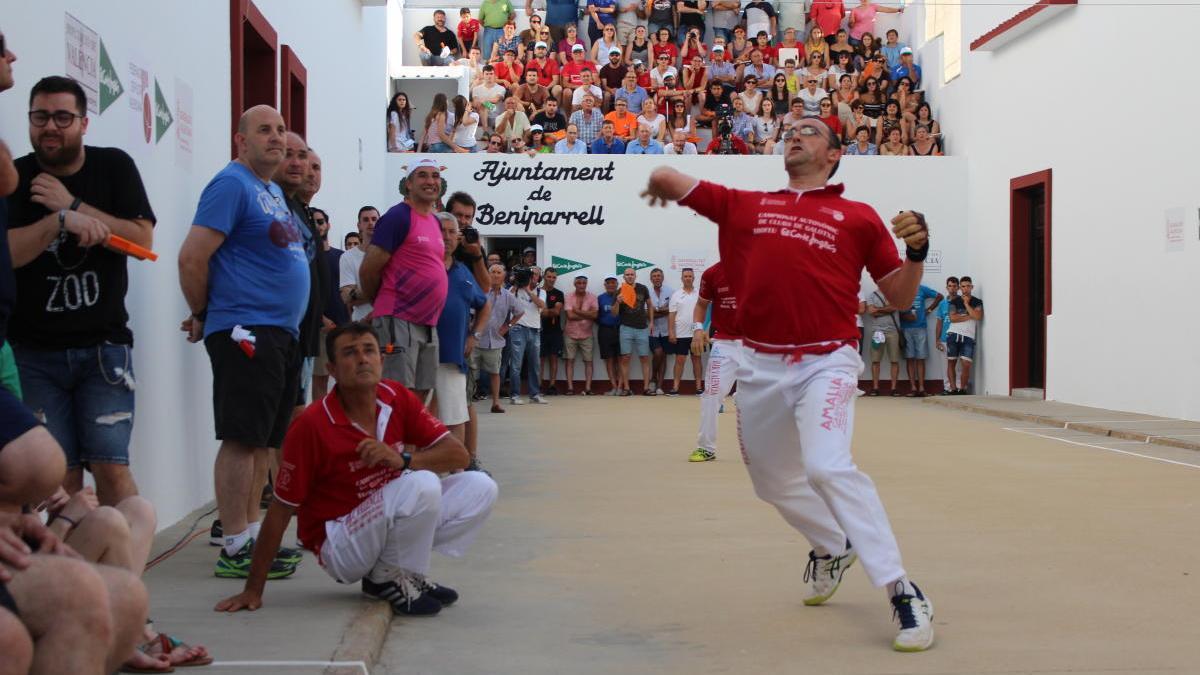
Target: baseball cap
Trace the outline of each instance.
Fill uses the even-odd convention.
[[[572,52],[577,51],[585,51],[585,49],[582,44],[580,44],[576,43],[572,48]]]
[[[413,162],[409,162],[408,169],[406,176],[410,175],[421,168],[430,168],[439,171],[443,170],[439,163],[430,157],[419,157]]]
[[[524,248],[522,253],[524,254],[529,253],[536,253],[536,249],[533,247],[528,247]]]
[[[618,47],[614,47],[609,49],[609,55],[616,54],[620,55],[622,53],[621,49],[617,48]]]
[[[635,59],[634,58],[633,63],[634,67],[644,65],[643,61],[639,59]]]
[[[721,45],[715,45],[712,49],[713,52],[724,52],[724,47]]]
[[[542,125],[538,124],[532,124],[529,128],[530,131],[543,131],[544,129]]]
[[[548,48],[548,46],[546,42],[542,41],[539,41],[535,43],[535,48]]]
[[[909,47],[905,47],[900,50],[900,55],[907,54],[913,54],[913,50]]]

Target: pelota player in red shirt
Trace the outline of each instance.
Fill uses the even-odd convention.
[[[483,472],[461,472],[439,478],[439,474],[464,469],[470,460],[466,448],[426,409],[418,397],[398,383],[382,379],[382,361],[378,337],[369,326],[351,322],[331,331],[326,338],[330,374],[338,381],[333,391],[307,408],[291,426],[286,437],[273,500],[263,523],[244,592],[219,602],[216,611],[254,610],[262,605],[262,594],[269,568],[293,513],[298,515],[298,533],[305,546],[314,551],[323,570],[340,583],[362,582],[363,593],[389,602],[396,614],[432,616],[459,598],[457,592],[426,579],[432,550],[456,557],[464,554],[491,510],[497,495],[497,484]],[[404,446],[416,446],[411,455]]]
[[[711,349],[705,379],[705,389],[701,399],[701,417],[696,449],[688,459],[692,462],[712,461],[716,458],[717,418],[724,399],[730,392],[736,381],[736,374],[741,352],[741,331],[737,321],[737,301],[726,275],[724,264],[720,260],[702,273],[699,288],[699,297],[694,311],[692,352],[701,355],[708,339],[703,323],[706,310],[712,306],[711,325],[712,330]]]
[[[644,195],[652,205],[676,201],[717,222],[720,256],[736,298],[744,346],[737,374],[739,432],[744,458],[757,493],[813,544],[805,579],[814,583],[805,605],[821,605],[834,594],[846,569],[859,557],[872,584],[886,588],[901,627],[892,647],[900,651],[922,651],[933,645],[932,604],[907,576],[886,514],[871,478],[857,468],[850,453],[857,379],[862,367],[855,316],[861,271],[866,268],[884,294],[898,306],[910,304],[921,278],[928,247],[927,229],[922,215],[905,211],[892,220],[892,232],[908,246],[903,263],[885,226],[871,206],[842,198],[843,185],[828,185],[843,152],[835,134],[819,120],[806,119],[793,124],[784,135],[788,188],[773,192],[735,190],[694,178],[666,166],[653,171]]]

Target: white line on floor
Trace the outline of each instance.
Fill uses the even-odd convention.
[[[1069,422],[1069,424],[1084,424],[1107,423],[1157,423],[1180,422],[1182,420],[1170,419],[1126,419],[1122,420],[1078,420]]]
[[[1007,428],[1001,428],[1006,431],[1011,431],[1066,443],[1078,446],[1086,447],[1103,450],[1110,452],[1142,458],[1169,464],[1183,466],[1200,469],[1200,465],[1157,457],[1103,446],[1075,441],[1048,435],[1035,433],[1017,428]]]
[[[308,666],[317,667],[350,667],[359,668],[365,675],[369,675],[369,671],[365,662],[359,661],[315,661],[215,661],[210,665],[214,668],[239,668],[294,667]]]

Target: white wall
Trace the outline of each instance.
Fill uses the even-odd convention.
[[[588,275],[592,293],[602,292],[603,278],[617,274],[616,253],[626,255],[653,264],[637,273],[640,281],[648,284],[651,267],[664,268],[667,285],[679,288],[679,270],[672,268],[672,260],[689,260],[676,266],[694,266],[698,273],[718,258],[715,225],[686,209],[675,207],[664,210],[648,207],[638,196],[652,170],[666,161],[697,176],[748,189],[779,189],[787,184],[780,157],[703,157],[543,156],[538,160],[507,155],[497,156],[511,167],[532,166],[539,162],[548,167],[606,167],[613,163],[612,180],[574,181],[505,181],[491,187],[487,174],[477,174],[491,155],[437,155],[446,168],[443,173],[450,191],[465,190],[478,201],[477,224],[482,236],[539,236],[539,265],[551,265],[553,255],[590,265],[586,269],[560,274],[559,288],[568,290],[575,274]],[[847,184],[846,197],[871,203],[885,219],[909,207],[926,212],[933,234],[933,250],[941,252],[941,268],[927,270],[925,284],[941,291],[944,277],[965,265],[967,243],[966,228],[967,204],[963,198],[966,182],[966,162],[959,158],[852,157],[844,159],[836,179]],[[586,211],[603,206],[603,225],[560,224],[556,225],[497,225],[478,222],[487,204],[499,211],[523,212],[526,205],[533,211]],[[400,199],[395,189],[414,155],[389,155],[385,186],[392,196],[380,201],[390,205]],[[929,379],[940,378],[943,371],[939,358],[930,358]],[[534,192],[550,194],[550,200],[530,200]],[[863,288],[874,290],[868,277]]]
[[[136,418],[131,452],[133,468],[142,493],[156,504],[163,527],[171,524],[212,496],[213,433],[210,365],[202,347],[184,342],[178,323],[188,313],[179,290],[175,256],[191,222],[199,194],[212,175],[230,160],[230,78],[228,2],[90,1],[43,0],[4,14],[3,27],[9,47],[19,56],[14,66],[17,86],[0,97],[0,132],[16,155],[30,151],[25,116],[29,88],[42,76],[65,73],[64,10],[99,33],[126,90],[103,114],[92,114],[86,144],[123,148],[135,158],[158,220],[154,248],[162,256],[157,263],[131,262],[127,304],[135,337],[134,362],[138,380]],[[384,116],[387,95],[384,8],[363,9],[357,0],[256,0],[257,5],[279,33],[280,44],[291,44],[308,69],[308,126],[310,143],[321,153],[325,168],[325,186],[315,202],[328,210],[336,226],[352,227],[358,205],[379,195],[373,176],[383,174]],[[156,78],[173,111],[175,124],[158,144],[141,141],[140,114],[131,109],[131,61],[150,71],[151,99]],[[190,159],[176,147],[175,133],[181,117],[174,100],[181,81],[193,91],[193,149]],[[357,139],[365,143],[360,165]]]
[[[969,43],[1015,12],[1015,7],[991,7],[982,0],[968,0],[963,9],[963,75],[933,94],[939,115],[948,128],[954,152],[968,157],[969,271],[980,285],[987,312],[983,327],[983,347],[980,380],[989,394],[1008,394],[1009,180],[1042,169],[1053,169],[1053,314],[1048,321],[1047,398],[1094,406],[1200,420],[1200,396],[1190,384],[1198,366],[1194,340],[1200,321],[1186,298],[1196,286],[1200,246],[1196,226],[1199,137],[1189,131],[1190,111],[1200,106],[1200,92],[1179,80],[1178,70],[1193,57],[1187,45],[1200,18],[1200,6],[1109,6],[1087,1],[997,52],[969,52]],[[1164,209],[1186,207],[1188,216],[1186,251],[1165,253]],[[1124,44],[1133,25],[1154,33],[1155,55],[1096,48]],[[920,49],[928,83],[940,82],[940,38]]]

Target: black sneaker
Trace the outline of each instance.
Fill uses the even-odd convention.
[[[453,589],[433,582],[423,575],[413,574],[414,585],[423,593],[427,594],[437,600],[444,606],[452,605],[459,598],[459,594]]]
[[[429,593],[418,590],[414,581],[411,576],[406,574],[393,581],[378,583],[364,577],[361,583],[362,592],[366,595],[388,602],[391,606],[393,613],[402,615],[415,616],[432,616],[438,614],[441,610],[443,605]]]
[[[219,519],[214,521],[210,529],[210,538],[209,543],[213,546],[224,546],[224,537],[221,522]]]

